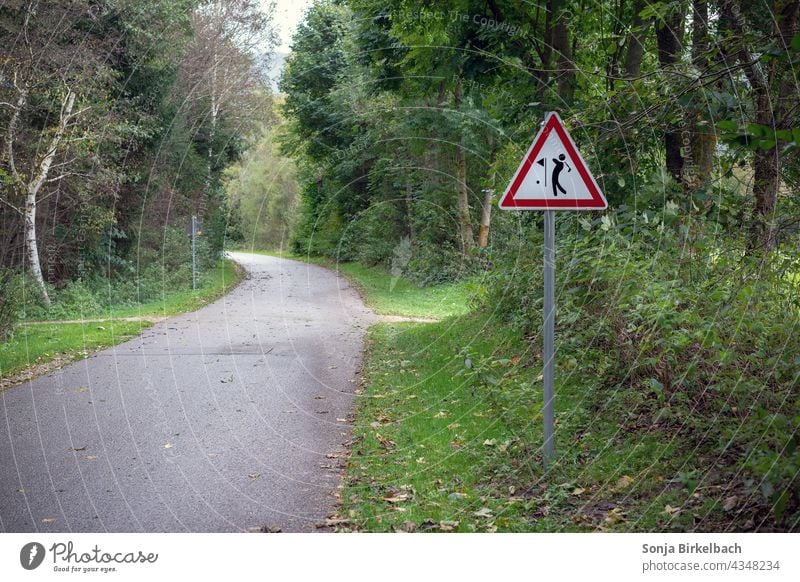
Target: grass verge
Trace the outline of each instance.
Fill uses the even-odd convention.
[[[108,321],[96,322],[62,323],[55,321],[22,323],[10,340],[0,344],[0,378],[7,379],[12,378],[27,370],[30,374],[21,374],[25,377],[36,374],[37,369],[49,371],[47,364],[56,360],[60,365],[85,356],[94,351],[115,345],[133,337],[153,323],[146,321],[124,321],[123,318],[136,317],[164,317],[195,310],[215,300],[225,294],[243,278],[245,272],[232,261],[225,259],[204,278],[204,285],[196,291],[188,290],[166,292],[160,300],[121,309],[112,308],[98,313],[84,314],[82,319],[104,319]]]
[[[643,395],[618,391],[601,404],[586,393],[593,388],[575,370],[566,353],[558,376],[556,412],[556,445],[558,460],[546,475],[541,466],[541,361],[537,343],[494,323],[487,314],[473,313],[433,324],[378,324],[370,329],[355,422],[353,445],[338,516],[345,530],[372,531],[548,532],[557,531],[651,531],[721,530],[730,518],[722,507],[731,503],[724,490],[712,484],[698,488],[697,469],[705,460],[701,454],[655,427],[637,427],[629,412]]]

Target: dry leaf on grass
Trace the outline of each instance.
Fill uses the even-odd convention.
[[[493,513],[491,509],[487,507],[484,507],[472,514],[477,517],[487,518],[491,518],[493,515]]]
[[[615,507],[607,513],[605,519],[605,523],[611,525],[615,525],[626,521],[625,512],[619,507]]]
[[[614,491],[618,491],[629,488],[633,483],[634,479],[626,474],[618,479],[614,487]]]

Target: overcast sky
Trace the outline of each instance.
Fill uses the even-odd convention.
[[[298,23],[302,20],[303,15],[307,7],[313,3],[313,0],[276,0],[276,9],[275,20],[280,36],[280,44],[276,50],[283,53],[289,52],[292,36]],[[266,4],[269,0],[261,0]]]

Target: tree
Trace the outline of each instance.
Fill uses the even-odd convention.
[[[25,261],[46,305],[50,303],[42,271],[37,230],[37,211],[44,188],[58,188],[62,181],[72,176],[82,176],[81,166],[91,162],[92,152],[85,144],[94,128],[88,114],[91,107],[90,99],[93,94],[105,94],[109,80],[109,70],[93,43],[85,42],[87,33],[80,30],[85,25],[92,35],[92,15],[90,2],[72,2],[66,7],[31,0],[26,2],[15,2],[2,10],[2,27],[8,33],[15,34],[13,43],[4,43],[0,53],[0,77],[3,81],[1,105],[6,112],[3,136],[3,170],[7,185],[0,189],[0,199],[4,205],[20,215],[23,223]],[[113,43],[113,38],[107,38],[99,44]]]
[[[183,90],[188,96],[190,109],[194,110],[196,119],[208,122],[206,141],[207,169],[205,189],[206,195],[210,195],[218,166],[216,158],[220,152],[215,151],[220,123],[223,118],[236,125],[247,124],[254,120],[249,116],[253,110],[261,110],[258,103],[266,89],[266,64],[277,39],[272,24],[275,3],[264,6],[257,0],[209,0],[202,3],[193,11],[191,22],[193,35],[182,64]]]

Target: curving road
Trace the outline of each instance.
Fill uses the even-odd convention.
[[[339,458],[350,435],[349,415],[352,411],[363,333],[374,318],[351,287],[331,271],[302,263],[266,256],[236,253],[231,256],[248,270],[248,278],[224,298],[202,309],[158,323],[135,339],[0,394],[0,532],[126,532],[315,531],[333,511],[343,463]]]

